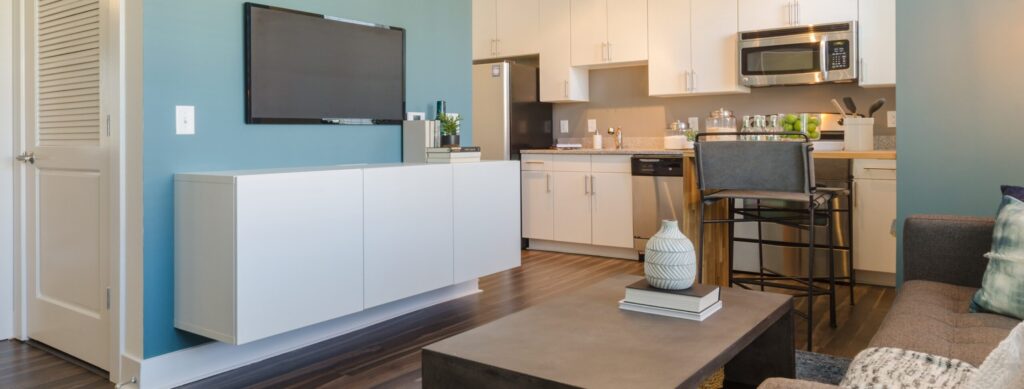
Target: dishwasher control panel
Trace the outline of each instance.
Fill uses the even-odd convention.
[[[683,177],[683,172],[682,165],[683,161],[682,156],[666,155],[638,155],[632,157],[631,161],[632,165],[632,176],[674,176]]]

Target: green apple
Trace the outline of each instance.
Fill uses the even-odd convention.
[[[816,125],[820,125],[820,119],[817,117],[810,117],[809,119],[809,123],[812,123]]]
[[[809,122],[807,126],[808,132],[816,132],[818,127],[818,123],[813,122]]]
[[[784,131],[789,132],[794,131],[794,125],[791,123],[784,123],[783,126]]]
[[[796,131],[803,131],[803,126],[802,122],[799,121],[793,124],[793,129]]]
[[[792,114],[787,114],[784,119],[784,121],[790,123],[794,123],[798,121],[798,117],[796,115]]]

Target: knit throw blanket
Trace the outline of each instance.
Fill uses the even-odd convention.
[[[961,388],[977,369],[968,363],[959,360],[913,351],[896,348],[881,347],[867,349],[858,354],[851,364],[840,386],[844,388],[858,389],[905,388],[936,389],[946,389]]]

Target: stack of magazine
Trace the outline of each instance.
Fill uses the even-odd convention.
[[[480,162],[481,150],[479,146],[470,146],[462,147],[454,146],[452,147],[445,147],[427,148],[427,163],[459,163]]]
[[[690,289],[678,290],[668,290],[655,288],[649,285],[645,279],[627,286],[625,297],[619,304],[620,309],[644,313],[680,318],[697,321],[702,321],[721,309],[720,290],[718,286],[695,284]]]

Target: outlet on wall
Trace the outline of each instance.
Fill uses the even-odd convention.
[[[597,131],[597,123],[596,119],[588,119],[588,132],[592,133],[596,133]]]
[[[560,133],[565,134],[569,133],[569,121],[567,120],[560,120]]]
[[[896,111],[887,111],[887,127],[890,128],[896,128]]]
[[[194,106],[176,106],[176,135],[191,135],[195,134],[195,111]]]

